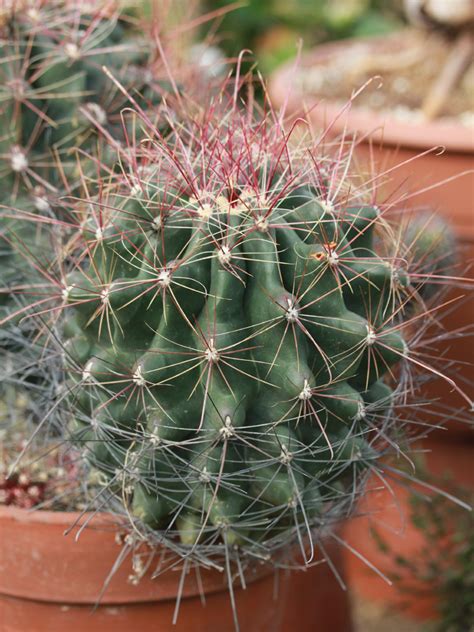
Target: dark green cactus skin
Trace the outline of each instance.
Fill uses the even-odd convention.
[[[393,304],[394,284],[404,283],[404,276],[374,252],[374,231],[379,222],[378,210],[364,206],[332,211],[319,201],[317,193],[304,185],[279,197],[270,210],[234,191],[227,211],[198,202],[188,194],[168,192],[150,197],[143,191],[119,195],[99,228],[96,216],[83,221],[82,235],[90,256],[89,263],[69,274],[63,291],[65,352],[71,400],[75,414],[74,440],[83,443],[87,458],[108,476],[112,489],[126,498],[134,515],[154,529],[177,533],[183,544],[195,546],[216,532],[229,544],[262,543],[301,524],[320,524],[326,507],[345,497],[357,474],[373,465],[376,455],[368,433],[377,411],[391,409],[392,389],[383,382],[406,352],[405,342],[394,326]]]

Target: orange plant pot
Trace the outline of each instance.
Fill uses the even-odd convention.
[[[441,119],[437,121],[412,123],[398,120],[388,112],[378,112],[357,107],[356,103],[343,111],[344,105],[327,99],[323,95],[305,95],[295,84],[295,70],[293,62],[278,69],[269,82],[269,92],[275,107],[286,105],[286,112],[290,117],[301,116],[303,107],[309,112],[305,117],[316,131],[329,129],[329,136],[354,135],[357,141],[356,156],[363,172],[366,165],[371,172],[387,174],[388,182],[383,188],[381,196],[395,192],[394,198],[402,196],[403,200],[395,205],[395,210],[406,209],[426,206],[443,216],[451,225],[459,243],[459,274],[472,278],[474,271],[474,134],[473,130],[453,120]],[[462,384],[468,391],[468,395],[473,399],[474,371],[474,333],[470,336],[459,337],[440,343],[433,353],[444,354],[458,365]],[[462,297],[457,307],[453,304],[449,314],[441,318],[446,331],[465,331],[473,326],[474,295],[472,290],[455,288],[446,300]],[[301,59],[299,72],[325,62],[345,48],[351,46],[355,40],[348,40],[320,46]],[[439,399],[446,405],[458,408],[465,403],[452,389],[447,382],[436,380],[426,387],[424,395]],[[454,421],[447,421],[453,437],[474,440],[474,427]],[[367,45],[372,44],[375,56],[380,51],[387,53],[396,46],[396,38],[372,38],[364,40]],[[444,148],[443,152],[423,153],[435,148]]]
[[[358,507],[358,515],[346,523],[343,534],[348,544],[386,576],[392,576],[401,570],[394,557],[400,556],[415,561],[426,543],[423,532],[416,528],[410,521],[410,493],[404,486],[390,482],[394,496],[386,489],[378,491],[381,486],[379,478],[373,477],[369,483],[369,489],[377,490],[367,494]],[[344,555],[348,583],[354,591],[365,599],[379,603],[397,610],[402,609],[415,618],[423,620],[434,620],[437,616],[437,596],[419,580],[415,579],[405,572],[404,579],[411,591],[402,590],[396,585],[390,585],[370,568],[360,559],[348,551]],[[422,441],[417,447],[425,451],[425,464],[428,472],[438,478],[448,475],[459,485],[474,490],[474,470],[472,466],[472,446],[455,442],[439,441],[439,437],[434,436]],[[392,552],[386,552],[372,534],[373,528]]]
[[[155,579],[151,578],[152,569],[136,586],[129,583],[130,562],[126,560],[118,569],[98,603],[105,579],[116,561],[120,549],[116,542],[117,525],[112,518],[105,515],[94,518],[77,540],[72,533],[65,538],[64,532],[78,518],[78,514],[43,511],[32,512],[10,507],[0,507],[0,632],[124,632],[157,632],[233,632],[234,626],[229,596],[222,573],[214,570],[200,570],[200,583],[195,572],[190,573],[184,584],[177,625],[172,624],[181,573],[169,571]],[[256,569],[252,577],[246,572],[247,588],[235,588],[235,593],[240,629],[246,632],[289,632],[296,629],[306,632],[350,632],[352,628],[347,594],[342,591],[327,564],[320,564],[304,572],[289,573],[280,571],[278,583],[273,572],[263,567]],[[337,568],[341,568],[341,552],[328,541],[327,550]],[[201,601],[202,593],[205,597],[204,608]]]

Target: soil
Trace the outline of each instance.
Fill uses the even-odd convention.
[[[39,508],[60,511],[80,511],[89,507],[93,491],[98,482],[94,480],[93,474],[86,470],[79,455],[56,437],[50,436],[35,435],[36,426],[29,413],[28,399],[18,393],[13,400],[0,398],[0,505],[9,505],[25,509]]]
[[[311,60],[298,70],[297,81],[306,94],[311,94],[345,103],[351,95],[368,81],[373,80],[357,98],[355,104],[359,107],[375,110],[388,110],[402,120],[422,120],[423,116],[420,108],[431,85],[437,79],[450,51],[450,42],[440,35],[419,30],[406,29],[384,39],[376,38],[376,50],[370,38],[349,41],[342,48],[318,63]],[[474,126],[474,60],[443,109],[443,117],[455,117],[468,126]]]

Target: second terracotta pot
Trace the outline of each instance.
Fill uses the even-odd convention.
[[[328,130],[328,137],[356,137],[356,160],[361,170],[370,172],[379,184],[378,201],[392,205],[395,211],[420,207],[426,207],[444,217],[452,227],[459,244],[457,276],[474,278],[474,130],[456,120],[444,119],[428,122],[419,121],[413,122],[401,121],[388,112],[380,112],[358,107],[356,102],[349,108],[338,102],[325,98],[325,94],[305,94],[298,86],[293,62],[276,71],[269,84],[269,91],[275,108],[285,105],[288,118],[303,116],[304,108],[308,112],[304,117],[312,124],[317,139],[322,130]],[[444,301],[457,299],[440,318],[445,331],[464,332],[429,348],[433,357],[446,358],[442,371],[452,372],[450,366],[452,360],[456,363],[459,375],[458,383],[474,399],[474,336],[472,332],[474,309],[473,285],[464,284],[462,288],[453,287],[450,294]],[[331,61],[334,56],[349,50],[361,40],[348,40],[322,45],[302,58],[298,70],[300,74]],[[424,389],[422,396],[442,401],[444,409],[465,407],[465,402],[446,381],[436,379]],[[383,37],[366,38],[362,41],[374,54],[396,52],[400,46],[395,35],[389,38]],[[445,421],[450,430],[451,436],[474,441],[474,425],[461,423],[448,414]],[[377,180],[377,173],[385,175]],[[433,417],[424,420],[429,424]]]
[[[414,576],[409,569],[399,565],[397,559],[402,557],[419,564],[423,562],[420,556],[427,545],[424,532],[411,521],[411,494],[404,482],[390,481],[390,488],[383,489],[379,478],[375,475],[368,483],[369,492],[359,505],[357,516],[347,522],[343,534],[348,544],[364,558],[388,577],[394,577],[402,573],[404,580],[391,585],[376,573],[360,558],[348,551],[344,555],[348,582],[352,589],[366,600],[397,610],[401,609],[416,618],[423,620],[437,619],[439,599],[430,586]],[[447,484],[443,481],[446,476],[458,486],[470,490],[474,489],[474,470],[472,466],[472,446],[454,441],[440,440],[439,432],[420,442],[413,449],[424,454],[425,467],[440,489],[445,489]],[[414,485],[412,489],[429,494],[429,489]]]

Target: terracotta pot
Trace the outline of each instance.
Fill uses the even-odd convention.
[[[217,571],[201,571],[202,590],[207,604],[202,608],[199,584],[194,571],[185,580],[177,625],[171,625],[181,573],[170,571],[151,580],[153,566],[137,585],[129,584],[128,578],[131,571],[130,560],[125,561],[115,574],[96,608],[98,597],[120,550],[116,542],[117,524],[108,516],[96,517],[76,541],[73,534],[64,537],[64,531],[78,518],[77,514],[44,511],[32,512],[14,508],[0,507],[0,632],[99,632],[161,631],[232,632],[234,628],[228,592],[222,574]],[[241,630],[247,632],[271,632],[297,630],[309,632],[351,632],[348,596],[340,589],[327,564],[321,564],[305,572],[293,573],[280,572],[278,583],[272,572],[264,568],[256,568],[252,576],[246,573],[247,589],[238,588],[235,592]],[[328,542],[329,554],[340,569],[341,552]]]
[[[324,95],[304,95],[295,85],[294,63],[290,63],[275,73],[269,84],[269,91],[275,107],[280,107],[287,101],[287,115],[302,116],[303,103],[308,112],[305,116],[317,131],[330,127],[330,135],[356,134],[358,163],[364,170],[364,163],[375,167],[375,173],[390,170],[389,182],[380,196],[382,200],[393,191],[397,197],[406,192],[403,208],[426,206],[444,216],[452,226],[459,242],[459,274],[474,277],[474,131],[454,120],[446,119],[430,122],[403,122],[386,112],[376,112],[355,105],[343,112],[344,104],[324,99]],[[459,363],[462,385],[470,384],[471,392],[467,394],[473,399],[474,369],[474,335],[445,342],[437,349],[438,354],[446,353],[446,357]],[[474,295],[472,291],[455,289],[448,298],[464,297],[448,316],[441,319],[448,332],[472,327],[474,309]],[[357,40],[347,40],[320,46],[301,60],[299,72],[330,59],[342,50],[354,44]],[[427,387],[426,396],[439,398],[445,404],[457,408],[465,402],[444,381],[438,380]],[[397,48],[397,37],[365,39],[372,44],[375,56],[379,51],[389,51]],[[450,425],[453,434],[463,438],[470,437],[474,442],[474,428],[451,420]],[[444,152],[422,153],[436,147],[445,147]],[[445,181],[441,186],[433,186]]]
[[[359,505],[358,516],[349,521],[345,526],[343,534],[346,541],[360,554],[387,576],[401,572],[396,562],[395,556],[399,555],[411,560],[416,560],[425,543],[424,534],[410,522],[410,495],[405,486],[390,481],[394,497],[387,489],[369,492]],[[351,589],[368,601],[379,603],[397,610],[402,609],[415,618],[426,620],[437,619],[437,598],[421,582],[414,579],[408,571],[404,572],[405,589],[410,586],[410,592],[400,590],[398,586],[389,584],[352,553],[344,553],[348,581]],[[452,442],[442,442],[436,437],[423,440],[417,448],[426,450],[425,461],[427,471],[438,478],[448,474],[456,483],[469,489],[474,489],[474,470],[472,466],[472,446]],[[369,483],[369,489],[378,490],[381,486],[380,479],[373,477]],[[387,553],[380,546],[378,539],[372,535],[374,529],[391,551]]]

